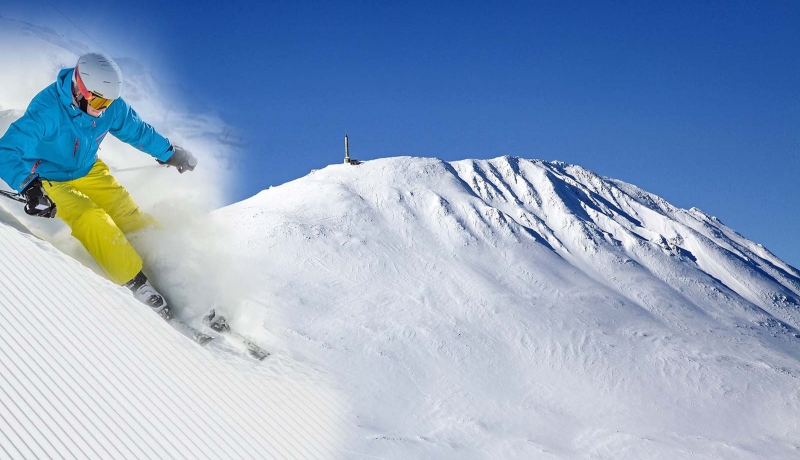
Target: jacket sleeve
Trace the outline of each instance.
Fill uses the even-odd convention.
[[[53,130],[48,125],[45,117],[41,116],[35,105],[31,105],[21,118],[11,124],[6,132],[0,140],[0,178],[18,192],[24,189],[35,176],[23,160],[25,154],[34,151],[39,143],[48,133],[48,129]]]
[[[109,131],[113,135],[120,140],[162,161],[168,160],[173,154],[170,141],[157,132],[152,126],[142,120],[139,116],[124,99],[120,98],[111,106],[115,108],[115,119]]]

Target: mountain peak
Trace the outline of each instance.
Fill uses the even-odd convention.
[[[358,397],[354,410],[366,418],[365,442],[375,452],[398,452],[402,458],[481,458],[486,451],[499,458],[533,458],[557,450],[559,458],[635,450],[642,457],[683,457],[685,445],[714,459],[720,442],[732,447],[746,459],[745,444],[761,455],[769,443],[753,433],[779,437],[777,425],[796,424],[781,398],[791,392],[789,407],[797,408],[800,279],[797,270],[698,209],[684,210],[631,184],[605,177],[575,165],[505,156],[488,160],[443,161],[435,158],[398,157],[327,167],[214,213],[216,221],[241,265],[259,267],[248,297],[273,306],[272,327],[283,328],[289,346],[330,365]]]
[[[701,277],[711,277],[715,283],[767,311],[772,311],[771,299],[773,290],[796,300],[800,295],[797,270],[781,261],[758,244],[746,239],[714,217],[694,208],[688,210],[677,208],[662,198],[627,183],[601,176],[579,166],[557,161],[534,160],[505,156],[489,160],[467,160],[448,162],[433,158],[397,157],[366,162],[360,166],[334,165],[280,187],[271,188],[252,199],[227,208],[223,213],[253,207],[284,213],[287,219],[314,220],[305,211],[318,215],[324,211],[336,212],[336,218],[347,222],[349,217],[370,215],[366,221],[347,224],[366,227],[378,218],[389,223],[393,232],[422,235],[422,231],[449,247],[479,245],[514,247],[520,244],[544,247],[566,262],[582,269],[603,272],[596,259],[629,260],[647,268],[651,275],[677,270]],[[779,314],[780,319],[796,329],[800,324],[793,315]],[[663,275],[657,275],[659,282],[674,285],[674,281]],[[333,236],[338,230],[331,228],[328,234]]]

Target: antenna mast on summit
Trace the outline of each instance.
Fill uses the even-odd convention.
[[[360,161],[355,159],[351,159],[349,155],[349,143],[348,136],[346,133],[344,139],[345,153],[344,164],[356,165],[360,164]]]

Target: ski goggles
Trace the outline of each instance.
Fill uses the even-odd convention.
[[[75,72],[75,79],[76,85],[79,91],[88,104],[90,106],[96,110],[102,110],[107,108],[112,104],[115,99],[110,99],[104,98],[96,93],[88,90],[84,84],[76,67]]]

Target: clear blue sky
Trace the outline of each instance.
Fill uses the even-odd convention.
[[[342,160],[342,134],[349,132],[353,157],[365,159],[397,155],[434,156],[449,160],[507,155],[573,162],[599,173],[636,184],[682,207],[698,206],[795,266],[800,266],[800,246],[794,241],[798,223],[800,148],[800,1],[768,1],[446,2],[290,1],[162,2],[143,0],[134,2],[31,0],[0,9],[1,15],[49,26],[88,42],[47,3],[55,5],[113,54],[133,53],[185,87],[185,94],[208,99],[228,122],[241,128],[247,137],[244,173],[236,190],[236,200],[306,174],[312,169]]]

